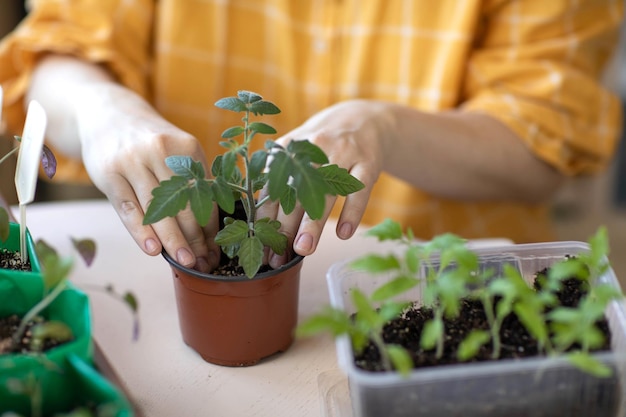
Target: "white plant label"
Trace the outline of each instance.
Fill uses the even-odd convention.
[[[22,261],[27,260],[26,245],[26,219],[25,206],[33,201],[37,183],[38,173],[43,147],[44,138],[47,122],[47,118],[43,108],[37,101],[31,101],[28,107],[24,129],[22,134],[18,156],[15,178],[16,189],[19,202],[20,214],[20,233],[21,253]]]

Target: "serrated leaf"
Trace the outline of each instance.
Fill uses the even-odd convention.
[[[235,126],[227,129],[222,132],[221,137],[224,138],[230,138],[238,136],[244,133],[244,128],[240,126]]]
[[[221,161],[222,166],[221,167],[221,175],[225,181],[232,177],[236,167],[237,159],[237,155],[236,151],[230,151],[223,154]]]
[[[279,199],[282,195],[285,187],[288,187],[288,182],[291,172],[293,171],[291,159],[283,152],[278,152],[273,155],[273,158],[270,164],[270,169],[268,175],[268,190],[270,199],[274,201]]]
[[[248,167],[248,174],[250,178],[255,178],[259,177],[265,168],[267,159],[267,152],[263,151],[264,150],[260,150],[253,153],[250,159]]]
[[[219,100],[215,103],[216,107],[236,112],[242,112],[247,110],[246,105],[243,101],[236,97],[227,97]]]
[[[180,156],[176,155],[174,156],[170,156],[165,159],[165,163],[174,173],[176,175],[183,177],[188,180],[191,180],[205,177],[205,172],[201,163],[197,161],[193,161],[191,157],[187,156]]]
[[[265,218],[254,223],[255,234],[261,241],[263,245],[271,248],[273,252],[280,255],[284,254],[288,243],[288,238],[283,234],[278,231],[279,223],[278,225],[274,222],[268,222],[269,218]]]
[[[297,196],[296,191],[294,188],[287,186],[284,191],[284,192],[281,196],[279,201],[284,213],[288,215],[295,209],[297,202]]]
[[[271,126],[265,123],[259,122],[251,122],[248,127],[251,131],[264,134],[273,134],[277,133],[275,129]]]
[[[189,195],[190,199],[190,207],[198,224],[203,227],[207,225],[210,219],[213,208],[213,205],[215,198],[211,185],[206,181],[202,180],[196,182],[195,186],[191,187]]]
[[[270,102],[261,100],[262,101],[257,101],[248,105],[248,110],[255,115],[269,115],[276,114],[280,113],[280,109],[277,106]]]
[[[90,239],[76,239],[72,237],[71,241],[74,247],[77,251],[88,267],[91,266],[95,257],[96,249],[96,244],[94,240]]]
[[[308,164],[313,163],[322,165],[329,163],[328,158],[322,149],[308,140],[292,140],[287,146],[286,150],[291,155],[293,159],[297,160],[304,164]]]
[[[247,238],[248,234],[248,226],[246,222],[242,220],[236,220],[231,223],[227,225],[221,230],[217,233],[215,237],[215,241],[218,245],[223,246],[239,245],[243,240]]]
[[[320,219],[324,214],[326,199],[321,197],[328,193],[328,188],[322,176],[315,169],[308,165],[299,164],[294,161],[295,172],[293,172],[293,187],[296,191],[297,200],[310,218],[314,220]]]
[[[213,192],[214,198],[218,205],[227,213],[231,214],[234,212],[235,204],[235,198],[231,189],[222,177],[217,177],[212,184],[211,188]]]
[[[240,90],[237,94],[238,98],[245,103],[253,103],[261,100],[262,98],[259,94],[249,91],[244,90]]]
[[[166,217],[173,217],[186,207],[190,197],[188,181],[186,178],[179,176],[174,176],[167,180],[162,181],[159,186],[152,190],[153,199],[150,202],[145,214],[143,221],[144,225],[155,223]]]
[[[262,264],[263,252],[263,245],[260,239],[255,236],[250,237],[246,237],[241,244],[238,252],[239,264],[244,270],[247,277],[252,278],[256,275]]]
[[[333,164],[320,167],[317,170],[323,177],[329,187],[330,193],[333,195],[347,196],[347,195],[358,191],[364,188],[365,186],[362,182],[350,174],[348,170]]]

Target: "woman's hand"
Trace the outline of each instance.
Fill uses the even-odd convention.
[[[41,102],[48,114],[49,123],[48,138],[55,148],[67,155],[82,159],[92,181],[107,196],[125,226],[141,249],[149,255],[159,255],[163,248],[181,264],[206,272],[216,266],[219,259],[219,250],[213,239],[217,231],[217,209],[206,228],[200,228],[189,209],[172,218],[166,218],[152,225],[143,225],[144,214],[152,198],[152,190],[159,182],[170,178],[173,173],[165,164],[165,158],[172,155],[188,155],[206,165],[205,155],[199,143],[194,137],[166,121],[141,97],[112,80],[109,74],[100,67],[65,56],[49,56],[41,62],[34,74],[29,96]]]
[[[328,155],[330,164],[335,164],[346,169],[366,186],[363,190],[347,196],[337,223],[337,236],[342,239],[350,238],[358,226],[365,210],[372,188],[379,176],[383,167],[384,149],[382,142],[385,130],[389,128],[389,120],[383,103],[363,100],[353,100],[336,104],[314,115],[303,124],[277,140],[279,144],[286,146],[290,141],[307,139],[321,148]],[[282,225],[281,229],[289,238],[295,252],[304,256],[312,254],[315,250],[325,224],[336,201],[336,197],[327,197],[325,213],[321,219],[315,220],[309,218],[301,207],[297,207],[290,215],[284,215],[277,202],[268,202],[257,211],[257,218],[268,217],[279,220]],[[278,267],[286,261],[287,255],[268,254],[271,267]],[[267,190],[263,189],[261,197],[267,195]]]

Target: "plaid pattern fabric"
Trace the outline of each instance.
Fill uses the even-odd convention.
[[[234,94],[239,88],[255,91],[278,104],[284,112],[267,120],[283,134],[305,121],[310,115],[338,101],[359,98],[394,101],[429,112],[451,109],[487,113],[505,123],[535,154],[567,175],[592,174],[606,167],[614,152],[621,122],[619,101],[596,82],[614,47],[623,13],[623,0],[386,0],[37,0],[25,22],[0,45],[0,80],[5,90],[8,128],[18,131],[24,123],[23,96],[32,66],[41,53],[52,51],[74,54],[107,65],[124,84],[148,97],[167,119],[195,135],[205,146],[209,156],[221,151],[218,145],[220,132],[240,118],[213,107],[218,98]],[[422,239],[450,230],[465,237],[508,237],[520,243],[553,239],[546,207],[520,205],[509,202],[457,202],[429,196],[390,176],[383,175],[375,187],[365,218],[370,225],[390,216],[411,226]],[[58,179],[72,180],[85,175],[78,161],[61,160]]]

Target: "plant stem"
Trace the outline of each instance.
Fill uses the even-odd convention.
[[[372,341],[377,348],[379,352],[383,368],[388,371],[393,371],[392,363],[387,352],[386,347],[384,341],[381,336],[381,331],[374,331],[376,332],[371,332],[370,337]]]
[[[15,147],[1,158],[0,159],[0,165],[10,156],[15,153],[19,150],[19,147]]]
[[[482,300],[488,324],[489,324],[492,341],[492,359],[497,359],[500,357],[501,345],[500,337],[499,333],[500,329],[499,321],[497,321],[493,311],[493,305],[492,300],[489,294],[485,295],[487,296],[482,297]]]
[[[59,294],[67,287],[67,280],[63,280],[56,285],[50,293],[49,293],[32,308],[28,312],[22,319],[19,326],[17,330],[13,336],[13,341],[14,345],[18,345],[20,340],[23,336],[26,329],[27,324],[52,302],[56,299]]]

